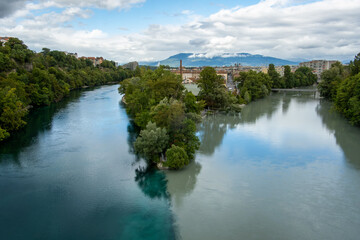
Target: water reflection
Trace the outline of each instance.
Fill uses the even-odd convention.
[[[51,130],[54,116],[62,110],[66,108],[69,104],[74,102],[81,97],[84,90],[73,90],[68,97],[57,103],[52,104],[49,106],[42,107],[32,111],[30,113],[26,119],[27,124],[24,128],[17,132],[12,133],[11,137],[5,141],[0,143],[1,146],[0,151],[0,164],[7,164],[12,163],[21,166],[20,158],[19,156],[23,148],[25,148],[31,145],[37,141],[38,136],[50,130]]]
[[[128,134],[127,140],[129,148],[129,152],[136,155],[138,161],[139,159],[139,155],[138,157],[135,153],[134,144],[134,143],[140,132],[140,128],[137,126],[133,120],[130,120],[127,128]]]
[[[359,232],[360,174],[354,167],[359,168],[359,154],[360,130],[351,126],[342,118],[337,119],[329,115],[329,106],[320,102],[313,94],[301,93],[280,93],[252,103],[245,107],[239,116],[217,115],[206,117],[198,127],[201,146],[196,157],[196,161],[183,170],[176,172],[166,172],[168,189],[173,203],[172,208],[183,239],[357,239]],[[343,152],[351,165],[350,167],[343,160]]]
[[[197,177],[199,174],[201,170],[201,164],[197,162],[193,161],[185,168],[179,171],[167,171],[166,175],[168,180],[168,190],[171,194],[172,199],[174,202],[175,206],[179,206],[182,205],[183,197],[190,194],[195,188],[197,181]]]
[[[150,199],[159,198],[169,199],[169,195],[167,191],[167,180],[164,172],[156,170],[155,168],[151,166],[143,167],[139,166],[135,171],[135,180],[137,183],[139,187],[146,196],[152,198]]]
[[[343,116],[338,113],[335,109],[332,109],[331,103],[323,99],[316,109],[317,114],[320,116],[325,127],[334,134],[337,144],[341,147],[348,162],[358,169],[360,169],[360,150],[359,146],[360,142],[360,128],[352,126],[345,120]]]

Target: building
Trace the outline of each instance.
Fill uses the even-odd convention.
[[[3,45],[4,44],[9,41],[10,37],[0,37],[0,41]]]
[[[183,67],[182,73],[179,69],[172,70],[170,71],[178,75],[182,75],[182,82],[183,84],[187,84],[196,83],[200,78],[200,74],[202,70],[203,69],[198,68],[194,69],[187,69]],[[218,76],[221,76],[224,80],[225,85],[227,83],[228,75],[227,71],[221,70],[217,70],[216,72]]]
[[[86,59],[90,60],[93,64],[95,66],[99,65],[104,61],[103,57],[82,57],[79,59]]]
[[[78,58],[78,54],[76,53],[70,53],[65,51],[64,52],[66,55],[75,56],[73,57]]]
[[[138,62],[134,61],[135,62],[130,62],[126,64],[123,65],[123,68],[132,70],[133,71],[139,66]]]
[[[330,69],[332,64],[336,63],[338,61],[332,60],[331,61],[325,60],[312,60],[314,61],[304,62],[300,63],[299,66],[302,67],[308,67],[313,69],[313,73],[317,75],[318,79],[320,79],[321,75],[322,72]]]

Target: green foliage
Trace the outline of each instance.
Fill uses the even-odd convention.
[[[143,129],[148,130],[149,124],[147,123],[155,124],[167,134],[168,137],[165,148],[174,145],[182,148],[191,160],[194,156],[195,152],[199,147],[200,142],[196,134],[196,126],[194,121],[199,121],[200,117],[199,113],[205,104],[201,101],[197,101],[196,97],[192,94],[184,91],[180,77],[161,67],[153,71],[142,68],[139,76],[127,79],[120,83],[119,93],[124,94],[127,112],[134,118],[134,123]],[[159,155],[163,153],[163,145],[155,151],[149,150],[156,143],[151,143],[153,135],[148,134],[142,130],[140,135],[135,143],[135,148],[141,154],[153,162],[158,161]],[[149,138],[150,145],[143,150],[147,142],[146,137]]]
[[[24,110],[29,104],[35,107],[47,105],[53,102],[59,101],[68,94],[71,89],[80,88],[84,86],[94,86],[112,82],[118,82],[132,76],[132,72],[120,68],[116,68],[114,63],[105,60],[104,67],[94,68],[92,62],[87,60],[77,59],[73,56],[67,55],[63,52],[43,48],[42,52],[37,54],[27,48],[27,46],[20,40],[16,38],[10,38],[8,42],[4,45],[0,46],[0,83],[2,108],[1,109],[1,121],[0,140],[8,136],[9,132],[16,130],[23,126],[26,123],[22,120],[28,112]]]
[[[254,71],[251,71],[247,72],[241,72],[239,77],[234,79],[234,81],[238,83],[238,89],[240,90],[240,94],[241,98],[245,100],[247,104],[248,103],[254,100],[265,97],[266,96],[270,94],[272,82],[270,76],[261,72],[258,73]]]
[[[184,119],[181,123],[176,129],[171,129],[170,134],[170,143],[171,143],[184,148],[186,152],[190,159],[194,159],[195,152],[199,147],[200,146],[200,142],[198,138],[195,133],[196,133],[196,125],[194,121],[190,119]]]
[[[284,71],[283,82],[285,83],[285,87],[288,88],[292,88],[296,86],[295,83],[294,75],[291,71],[291,70],[290,66],[286,65],[285,67],[284,65]]]
[[[22,119],[27,113],[27,111],[24,107],[21,101],[20,101],[15,93],[16,89],[14,88],[6,87],[0,89],[0,129],[7,131],[12,131],[17,130],[27,123]]]
[[[352,124],[360,126],[360,72],[357,75],[349,77],[342,81],[339,85],[335,99],[335,106],[345,117],[349,119]]]
[[[168,138],[169,138],[167,134],[166,129],[158,127],[157,127],[155,123],[149,122],[146,127],[146,129],[142,130],[141,131],[139,136],[134,143],[135,151],[144,156],[145,158],[156,161],[159,154],[164,152],[168,144]]]
[[[353,76],[359,73],[360,73],[360,53],[359,53],[355,56],[354,61],[351,61],[350,64],[351,75]]]
[[[204,109],[205,103],[204,101],[197,101],[196,97],[195,96],[192,92],[187,92],[185,93],[184,102],[186,110],[187,113],[191,112],[192,113],[196,113],[198,114]]]
[[[9,137],[10,135],[8,132],[0,127],[0,141],[1,141]]]
[[[163,127],[170,130],[171,129],[176,129],[181,123],[185,117],[185,114],[184,107],[183,103],[177,100],[172,98],[169,100],[165,97],[160,103],[153,108],[152,107],[151,113],[152,119],[158,126]]]
[[[186,152],[182,147],[177,147],[179,146],[172,145],[171,148],[166,151],[166,157],[167,159],[164,165],[172,169],[180,169],[185,166],[189,163],[189,158]]]
[[[268,73],[273,84],[272,85],[273,88],[283,88],[285,84],[280,76],[280,75],[275,69],[275,68],[274,64],[269,64]]]
[[[230,102],[229,96],[226,89],[224,85],[224,81],[221,76],[218,76],[215,69],[211,67],[205,67],[200,74],[200,78],[197,83],[200,90],[199,95],[198,95],[200,99],[205,101],[207,107],[212,108],[225,108],[229,106]]]
[[[360,74],[359,69],[360,61],[360,52],[350,64],[349,68],[344,67],[340,62],[334,63],[329,70],[323,72],[321,76],[322,80],[318,86],[321,96],[333,101],[337,110],[343,114],[350,122],[355,125],[360,126]]]
[[[306,86],[310,86],[316,83],[317,81],[317,76],[312,72],[311,68],[305,67],[301,67],[296,70],[294,76],[295,80],[294,84],[295,83],[294,87]]]
[[[341,81],[346,78],[348,74],[345,70],[343,65],[339,62],[333,64],[331,68],[328,70],[324,71],[321,75],[321,81],[318,86],[319,91],[321,96],[329,99],[334,100],[336,96],[338,87]]]

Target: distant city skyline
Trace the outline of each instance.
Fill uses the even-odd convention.
[[[44,0],[36,1],[16,0],[10,1],[0,0],[0,36],[16,37],[21,39],[29,48],[39,52],[44,47],[54,50],[77,52],[79,56],[100,56],[122,63],[133,61],[159,61],[178,53],[206,53],[213,55],[224,53],[251,53],[291,60],[303,59],[351,60],[360,50],[360,0],[324,0],[320,1],[308,0],[269,0],[257,1],[253,0],[237,1],[230,0],[216,1],[192,1],[186,0],[177,2],[160,0],[117,0],[109,1],[91,0],[87,1],[75,0]]]

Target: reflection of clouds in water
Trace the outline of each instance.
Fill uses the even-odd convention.
[[[266,118],[260,115],[256,116],[256,121],[253,121],[254,117],[250,117],[250,124],[248,124],[247,118],[248,114],[243,116],[243,120],[244,124],[238,125],[236,135],[240,136],[247,135],[262,139],[273,146],[280,148],[285,147],[296,149],[304,149],[325,148],[332,144],[336,150],[336,145],[333,139],[329,138],[329,132],[322,127],[322,123],[318,116],[312,114],[318,103],[318,101],[307,97],[294,97],[285,95],[281,96],[273,96],[272,99],[275,99],[279,101],[267,101],[273,103],[271,109],[273,110],[269,115],[269,111]],[[256,102],[252,105],[245,108],[261,108],[262,104],[268,102],[265,100]]]

